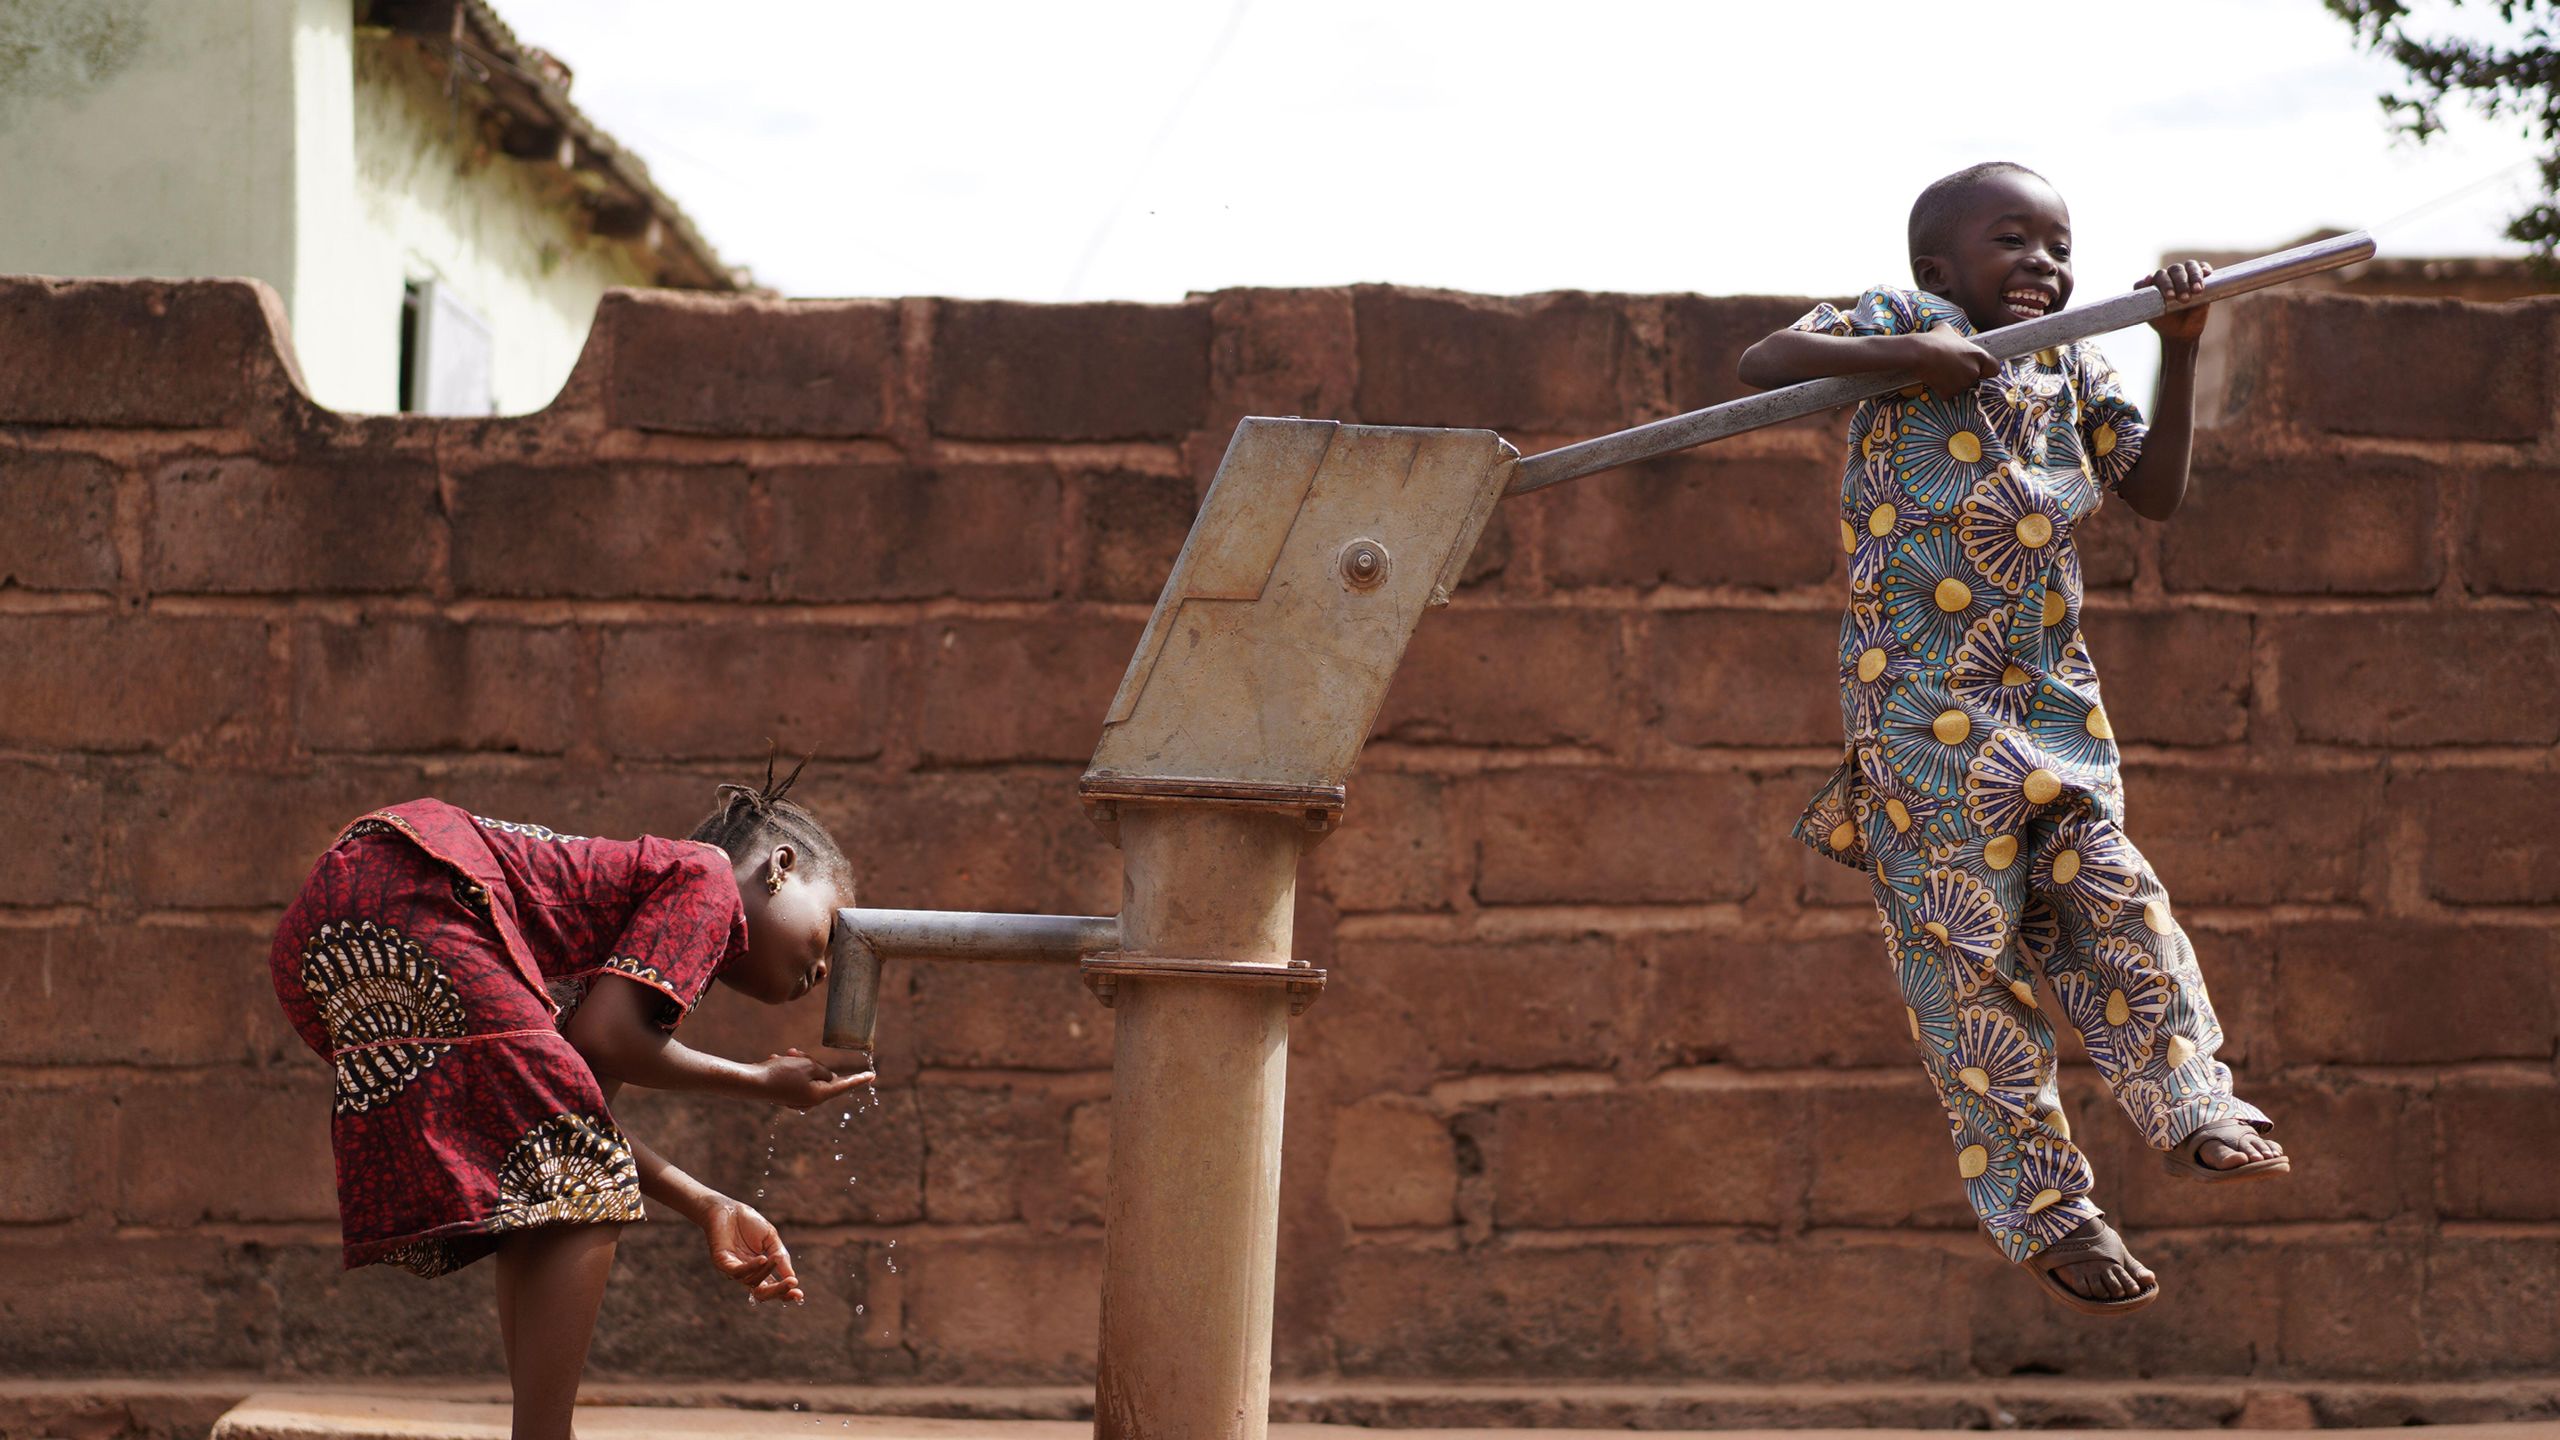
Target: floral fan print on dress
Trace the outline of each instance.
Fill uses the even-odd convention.
[[[441,967],[399,929],[369,921],[323,923],[304,946],[300,979],[326,1027],[335,1075],[334,1110],[340,1115],[362,1113],[394,1097],[453,1048],[446,1041],[463,1033],[466,1015],[455,987]]]

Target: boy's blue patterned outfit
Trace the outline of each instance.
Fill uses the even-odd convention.
[[[1870,877],[1911,1033],[1946,1111],[1963,1185],[1979,1218],[2013,1260],[2031,1255],[2093,1213],[2091,1173],[2059,1106],[2053,1030],[2038,1002],[2035,977],[2044,973],[2112,1093],[2152,1146],[2166,1150],[2207,1122],[2237,1118],[2265,1128],[2265,1114],[2231,1094],[2231,1070],[2214,1057],[2222,1037],[2191,947],[2153,870],[2125,835],[2118,753],[2080,626],[2082,583],[2074,533],[2134,466],[2144,422],[2096,345],[2085,341],[2004,362],[1998,374],[1944,401],[1917,387],[1860,404],[1850,422],[1840,521],[1851,584],[1838,655],[1847,742],[1842,760],[1795,824],[1798,839]],[[1976,333],[1958,306],[1927,292],[1876,286],[1846,311],[1820,304],[1790,328],[1832,335],[1899,335],[1941,325]]]

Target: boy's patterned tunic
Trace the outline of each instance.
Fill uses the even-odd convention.
[[[1869,874],[1914,1040],[1941,1092],[1969,1199],[2005,1252],[2022,1259],[2091,1214],[2089,1173],[2058,1104],[2052,1030],[2036,1002],[2035,971],[2045,971],[2109,1086],[2153,1146],[2165,1149],[2209,1120],[2266,1118],[2230,1094],[2230,1070],[2213,1058],[2221,1036],[2188,943],[2154,874],[2125,836],[2117,749],[2080,624],[2082,583],[2074,535],[2139,458],[2145,425],[2103,355],[2086,340],[2003,363],[1998,374],[1943,402],[1918,387],[1860,404],[1850,424],[1839,522],[1851,580],[1838,657],[1846,742],[1841,763],[1801,814],[1794,833],[1818,852]],[[1929,292],[1874,287],[1845,312],[1823,303],[1790,328],[1832,335],[1898,335],[1943,325],[1975,333],[1959,307]]]

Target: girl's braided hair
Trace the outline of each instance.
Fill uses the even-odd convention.
[[[839,892],[839,904],[851,905],[854,879],[850,863],[825,827],[805,808],[784,798],[812,756],[807,755],[777,784],[773,776],[778,752],[769,749],[767,773],[762,787],[723,782],[715,788],[721,799],[719,808],[699,822],[687,838],[720,846],[735,862],[743,862],[787,841],[800,851],[811,877],[833,881]]]

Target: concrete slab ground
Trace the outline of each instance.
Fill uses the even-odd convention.
[[[581,1407],[576,1427],[583,1440],[1088,1440],[1092,1427],[1086,1422],[883,1417],[697,1407],[670,1408],[600,1405]],[[377,1395],[268,1392],[253,1395],[215,1424],[211,1440],[506,1440],[509,1416],[505,1405]],[[1383,1431],[1360,1426],[1285,1423],[1270,1426],[1272,1440],[1309,1440],[1363,1434],[1393,1434],[1417,1440],[1505,1440],[1531,1434],[1550,1440],[1602,1440],[1627,1434],[1623,1429],[1430,1429]],[[1815,1430],[1796,1429],[1653,1432],[1697,1440],[1809,1440],[1851,1436],[1856,1440],[1916,1440],[1980,1432],[1897,1429]],[[2429,1440],[2552,1440],[2560,1435],[2560,1422],[2432,1426]],[[2146,1440],[2197,1432],[2158,1430],[2048,1431],[2055,1436],[2087,1435],[2110,1440]],[[2262,1437],[2332,1437],[2356,1432],[2272,1429],[2253,1432]]]

